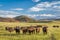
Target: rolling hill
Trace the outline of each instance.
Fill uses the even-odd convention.
[[[27,16],[21,15],[22,16],[18,16],[13,19],[17,20],[21,22],[36,22],[38,21],[34,19]]]
[[[22,16],[18,16],[13,18],[8,18],[0,17],[0,22],[27,22],[31,23],[35,23],[39,22],[37,23],[42,22],[51,22],[53,20],[55,21],[58,20],[60,21],[60,19],[42,19],[37,20],[33,18],[31,18],[27,16],[21,15]]]
[[[13,18],[6,18],[0,17],[0,22],[18,22],[18,20],[16,20]]]

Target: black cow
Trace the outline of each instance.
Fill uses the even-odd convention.
[[[18,26],[17,25],[14,29],[17,34],[21,33],[20,32],[20,27]]]
[[[47,34],[47,28],[49,27],[45,26],[42,28],[44,34]]]
[[[59,28],[59,26],[57,25],[53,25],[54,28]]]
[[[56,27],[59,28],[59,26]]]

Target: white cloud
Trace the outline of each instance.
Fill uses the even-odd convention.
[[[50,7],[52,5],[48,5],[51,3],[47,2],[44,2],[40,3],[36,5],[35,6],[30,8],[29,10],[31,11],[35,11],[36,12],[46,10],[46,7]]]
[[[56,15],[50,14],[35,14],[31,15],[32,14],[28,15],[27,16],[35,18],[36,17],[56,17]]]
[[[13,10],[18,10],[16,11],[25,10],[22,8],[16,8],[14,9],[10,9]]]
[[[10,11],[0,10],[0,16],[1,14],[4,15],[9,15],[7,14],[12,15],[10,14],[14,15],[21,14],[19,13],[14,11]]]
[[[60,4],[60,1],[56,1],[51,3],[52,5],[59,4]]]
[[[35,12],[44,10],[46,9],[36,7],[32,7],[31,9],[30,7],[30,11],[35,11]]]
[[[48,2],[44,2],[37,4],[36,7],[51,7],[51,4]]]
[[[4,17],[7,18],[5,17],[12,18],[17,16],[19,15],[0,15],[0,17]]]
[[[53,8],[55,7],[55,9],[59,8],[60,8],[60,1],[56,1],[58,2],[44,2],[38,3],[38,4],[34,6],[29,9],[31,11],[37,12],[40,11],[53,9],[54,10]],[[59,7],[58,5],[59,3]],[[59,10],[60,10],[60,9],[59,9]]]
[[[39,16],[43,16],[52,17],[56,15],[48,14],[42,14]]]
[[[55,8],[60,9],[60,6],[56,6],[52,7]]]
[[[34,2],[39,2],[41,0],[31,0]]]
[[[28,15],[27,16],[35,18],[34,17],[40,16],[38,14],[36,15],[37,14],[31,15],[32,14]]]
[[[12,18],[16,16],[20,15],[20,13],[13,11],[8,11],[0,10],[0,17],[8,17]]]

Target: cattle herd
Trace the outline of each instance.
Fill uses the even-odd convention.
[[[42,28],[43,34],[47,34],[48,29],[47,31],[48,26],[44,25],[45,26],[39,25],[35,25],[37,26],[32,26],[22,27],[18,26],[14,27],[7,27],[9,26],[5,27],[5,30],[9,31],[10,33],[14,31],[17,33],[15,34],[20,34],[21,30],[23,34],[28,34],[26,33],[31,34],[40,33],[41,28]],[[56,25],[52,26],[55,28],[59,28],[60,27]]]

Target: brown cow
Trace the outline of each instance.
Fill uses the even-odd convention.
[[[40,27],[36,27],[36,33],[39,33],[40,31]]]
[[[31,34],[35,33],[36,28],[35,28],[31,26],[29,27],[28,28],[28,33]]]
[[[26,34],[28,30],[27,27],[21,27],[21,29],[24,35],[25,34]]]
[[[42,25],[37,25],[36,28],[36,33],[39,33],[40,31],[40,27],[41,29]]]
[[[40,28],[43,26],[38,25],[37,26],[33,26],[35,29],[36,33],[39,33],[40,32]]]
[[[15,30],[11,27],[5,27],[5,30],[9,31],[10,33],[14,31]]]

